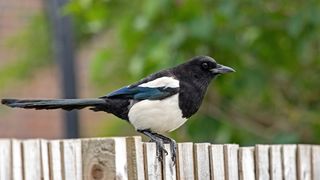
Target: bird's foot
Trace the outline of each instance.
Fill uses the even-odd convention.
[[[155,142],[156,144],[156,156],[160,162],[162,162],[165,155],[166,157],[168,154],[167,150],[165,149],[163,140],[159,138],[156,139],[158,140],[152,139],[151,138],[150,142]]]
[[[175,166],[176,160],[177,148],[177,144],[175,140],[162,135],[161,134],[153,133],[153,134],[159,138],[160,138],[164,141],[163,142],[170,145],[171,159],[173,162]]]
[[[177,148],[177,144],[175,140],[171,139],[170,146],[171,154],[171,158],[175,166],[176,160]]]
[[[157,135],[157,134],[152,132],[149,130],[138,130],[138,132],[140,132],[147,136],[151,139],[150,142],[155,142],[156,144],[156,155],[157,159],[161,162],[163,161],[164,155],[168,155],[168,153],[165,148],[164,145],[164,139],[158,136]]]

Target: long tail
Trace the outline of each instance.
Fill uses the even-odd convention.
[[[106,105],[106,101],[105,100],[96,98],[97,99],[50,99],[34,100],[22,99],[24,100],[16,99],[3,99],[2,98],[1,103],[10,107],[16,108],[35,109],[39,110],[44,109],[62,109],[66,110],[81,109],[87,107],[91,107],[92,109]]]

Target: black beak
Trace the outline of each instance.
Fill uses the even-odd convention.
[[[211,70],[212,73],[217,74],[222,74],[234,72],[236,71],[232,68],[227,66],[226,66],[218,64],[216,68],[212,69]]]

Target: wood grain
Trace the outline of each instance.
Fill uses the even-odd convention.
[[[211,179],[216,180],[225,180],[225,171],[224,158],[224,154],[223,145],[211,145],[210,148],[210,163],[211,175]]]
[[[11,142],[12,160],[12,176],[13,180],[23,180],[23,172],[22,155],[22,146],[21,141],[16,139],[12,139]],[[1,172],[0,174],[2,174]]]
[[[182,179],[191,180],[195,179],[194,167],[193,148],[193,143],[179,143],[178,146],[178,156],[177,161],[178,159],[177,169],[177,173],[178,179]]]
[[[242,147],[240,148],[239,149],[239,163],[240,167],[239,171],[240,179],[243,180],[255,180],[255,172],[254,155],[254,147]]]
[[[128,179],[127,175],[126,166],[125,161],[126,163],[126,149],[125,138],[96,138],[92,139],[86,139],[82,141],[82,161],[83,180],[99,180],[120,179]]]
[[[210,167],[209,148],[209,143],[198,143],[194,144],[194,149],[195,173],[196,179],[201,180],[210,180]]]
[[[128,176],[129,180],[143,180],[145,179],[144,172],[144,165],[143,144],[140,136],[134,136],[132,137],[128,137],[126,138],[127,148],[128,172]]]
[[[239,179],[238,168],[238,153],[239,145],[233,144],[227,144],[225,145],[224,146],[224,152],[225,166],[226,180],[235,180]]]
[[[12,179],[11,172],[11,144],[10,140],[5,139],[1,139],[0,142],[0,180],[7,180]]]
[[[62,141],[61,145],[62,147],[62,154],[63,172],[63,176],[65,180],[71,179],[76,180],[81,180],[82,178],[82,165],[81,146],[81,140],[77,139],[67,140]]]
[[[156,144],[154,143],[144,143],[144,147],[145,171],[145,178],[148,180],[161,180],[162,178],[162,169],[161,162],[159,162],[156,156]]]
[[[298,179],[301,180],[311,180],[311,175],[312,170],[311,165],[311,146],[309,145],[298,145],[297,150],[297,163]]]
[[[50,166],[49,164],[50,170],[50,179],[55,180],[63,180],[63,170],[62,157],[60,140],[53,140],[49,142],[49,158]]]
[[[173,163],[171,156],[172,158],[171,149],[170,151],[170,146],[169,144],[165,144],[165,149],[167,150],[168,154],[165,158],[164,160],[163,167],[163,179],[166,180],[176,180],[177,178],[176,169],[177,165]]]
[[[296,180],[297,178],[297,172],[296,167],[297,169],[296,162],[296,158],[297,146],[295,145],[284,145],[286,146],[282,146],[283,168],[284,180]]]
[[[41,179],[44,180],[49,180],[50,178],[50,170],[49,163],[50,165],[49,158],[48,140],[41,139],[40,142],[41,158]]]
[[[312,176],[313,180],[320,180],[320,146],[318,145],[314,145],[311,150],[312,156]]]
[[[41,171],[41,162],[40,145],[40,141],[39,139],[35,139],[33,140],[25,140],[22,142],[23,154],[24,179],[27,180],[40,180],[42,172]]]
[[[281,153],[281,145],[271,145],[270,148],[270,176],[272,180],[282,180],[283,178],[282,156]]]
[[[253,147],[240,147],[236,144],[214,145],[207,143],[178,143],[177,156],[176,165],[171,159],[171,152],[169,144],[165,144],[165,148],[169,153],[160,163],[156,155],[156,147],[155,143],[145,143],[141,142],[141,137],[115,137],[113,138],[101,138],[56,140],[32,139],[28,140],[6,139],[0,139],[0,180],[66,180],[70,179],[79,180],[107,180],[111,179],[122,180],[130,179],[131,180],[177,180],[191,180],[195,179],[204,180],[208,179],[217,180],[251,180],[255,179],[262,180],[320,180],[320,145],[257,145]]]
[[[257,180],[268,180],[270,179],[269,168],[269,146],[267,145],[256,145],[255,148],[255,156],[256,174]]]

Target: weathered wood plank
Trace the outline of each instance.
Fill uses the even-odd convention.
[[[116,179],[128,179],[127,175],[126,166],[126,142],[125,138],[97,138],[93,139],[84,139],[82,142],[82,165],[83,179],[86,180],[97,179],[101,180]]]
[[[62,180],[63,178],[63,169],[61,153],[61,147],[60,140],[53,140],[49,141],[49,159],[50,163],[49,168],[50,166],[50,179],[55,180]]]
[[[114,138],[115,144],[115,152],[116,172],[116,177],[117,179],[126,180],[128,179],[127,166],[127,159],[126,142],[126,138],[118,137],[116,138]]]
[[[282,163],[281,149],[281,145],[271,145],[270,148],[270,176],[272,180],[281,180],[283,179]]]
[[[256,145],[255,148],[255,160],[256,176],[257,180],[268,180],[270,179],[269,168],[269,146],[267,145]]]
[[[239,179],[238,168],[238,153],[239,145],[233,144],[225,144],[224,147],[224,151],[225,167],[226,179],[229,180],[235,180]]]
[[[108,138],[86,139],[64,140],[40,140],[36,139],[32,140],[0,139],[0,180],[5,180],[9,179],[18,180],[50,180],[65,180],[69,179],[82,180],[92,179],[93,180],[126,179],[134,180],[155,179],[173,180],[178,179],[193,179],[234,180],[238,179],[249,180],[255,179],[262,180],[320,180],[320,146],[316,145],[257,145],[254,147],[240,147],[234,144],[218,145],[211,145],[208,143],[201,143],[197,144],[189,143],[178,143],[177,163],[174,167],[171,157],[170,145],[166,144],[165,147],[169,154],[165,156],[163,163],[159,162],[156,156],[156,147],[154,143],[142,143],[140,137],[129,137],[127,138]]]
[[[193,148],[193,143],[180,143],[178,144],[178,148],[177,163],[177,173],[178,179],[184,179],[191,180],[195,179],[194,167]]]
[[[295,180],[297,179],[296,160],[296,156],[297,146],[295,145],[285,145],[283,146],[282,147],[283,167],[284,180]]]
[[[239,171],[240,179],[243,180],[255,180],[255,172],[254,155],[254,147],[242,147],[240,148],[239,149],[239,163],[240,167]]]
[[[11,144],[10,140],[6,139],[1,139],[0,142],[0,180],[5,180],[12,179],[11,172]]]
[[[12,176],[13,180],[23,180],[23,174],[22,157],[22,151],[21,147],[22,145],[20,140],[13,139],[11,140],[12,160]]]
[[[72,140],[66,140],[62,141],[62,157],[63,161],[62,162],[64,166],[63,171],[63,176],[65,180],[71,179],[76,180],[81,180],[82,178],[82,169],[81,144],[81,140],[79,139],[76,139]]]
[[[143,144],[140,136],[134,136],[132,137],[127,137],[126,140],[127,146],[127,150],[128,170],[128,176],[129,180],[143,180],[145,179],[144,170],[144,163],[143,148]]]
[[[312,157],[312,176],[313,180],[320,180],[320,146],[318,145],[313,145],[311,149]]]
[[[162,178],[162,169],[161,164],[158,160],[156,156],[156,144],[154,143],[144,143],[144,148],[145,172],[145,178],[148,180],[161,180]]]
[[[41,179],[41,160],[40,145],[40,141],[39,139],[35,139],[33,140],[24,140],[22,143],[23,151],[23,155],[24,179],[27,180],[37,180]]]
[[[224,154],[223,145],[211,145],[210,148],[210,161],[211,175],[211,179],[216,180],[225,180],[225,171],[224,158]]]
[[[42,176],[41,174],[42,178],[40,179],[44,180],[48,180],[50,179],[50,175],[49,170],[50,172],[49,163],[50,165],[49,158],[48,141],[49,140],[45,140],[41,139],[40,142],[41,158]]]
[[[311,146],[309,145],[298,145],[297,150],[297,163],[298,179],[301,180],[311,180],[311,170],[312,172],[311,165]]]
[[[163,167],[163,179],[166,180],[176,180],[176,166],[172,160],[172,156],[170,148],[170,145],[169,144],[165,144],[165,149],[167,150],[168,154],[165,158],[164,160]]]
[[[194,144],[194,153],[195,169],[195,173],[196,179],[203,180],[210,179],[210,167],[209,148],[210,143],[196,143],[198,144]]]

